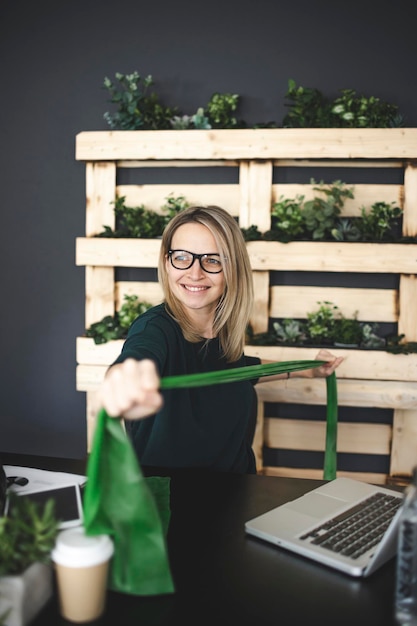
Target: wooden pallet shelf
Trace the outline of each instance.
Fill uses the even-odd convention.
[[[86,161],[86,233],[76,241],[76,264],[86,268],[86,327],[119,309],[125,295],[134,294],[151,303],[161,302],[161,290],[157,282],[118,279],[116,269],[125,268],[156,269],[160,240],[108,239],[94,237],[107,225],[115,228],[114,199],[125,195],[127,206],[140,206],[159,211],[169,195],[184,196],[189,203],[220,204],[239,220],[240,227],[257,226],[261,232],[270,228],[272,204],[281,196],[313,198],[314,191],[309,172],[339,170],[364,173],[354,186],[354,199],[346,201],[342,216],[359,216],[361,208],[377,201],[394,202],[403,208],[403,236],[417,236],[417,129],[249,129],[201,131],[104,131],[79,133],[76,139],[76,160]],[[409,341],[417,341],[417,244],[324,243],[251,241],[247,245],[253,271],[256,301],[251,323],[255,332],[264,332],[273,318],[301,318],[319,301],[332,301],[348,318],[357,312],[359,321],[394,324]],[[352,472],[340,470],[339,475],[352,475],[375,482],[410,476],[417,459],[417,354],[393,355],[384,351],[336,350],[347,357],[337,372],[339,407],[357,407],[361,420],[356,423],[340,423],[338,447],[339,453],[389,457],[389,470],[380,472],[371,468]],[[254,447],[260,470],[270,474],[321,477],[320,469],[264,465],[264,448],[317,451],[324,448],[324,421],[310,420],[308,407],[325,405],[325,385],[319,380],[295,379],[281,385],[265,382],[258,385],[259,411]],[[93,432],[97,408],[97,389],[107,367],[119,353],[122,341],[96,346],[92,340],[82,337],[77,338],[77,389],[86,393],[89,441]],[[246,352],[273,360],[313,359],[317,349],[247,346]],[[119,182],[121,172],[137,172],[146,179],[146,172],[159,167],[158,182]],[[366,409],[392,410],[391,424],[367,422]],[[345,286],[339,275],[363,276],[369,285]],[[376,169],[397,175],[395,182],[375,181],[370,174]],[[291,284],[292,277],[301,273],[315,274],[315,284]],[[305,406],[305,415],[292,420],[285,410],[287,405]],[[301,183],[276,173],[305,169]],[[187,172],[183,182],[168,182],[166,171]],[[235,182],[223,184],[220,172],[235,170]],[[207,183],[200,173],[208,169],[216,174]],[[380,287],[377,278],[391,277],[391,285]],[[328,275],[336,276],[336,284],[328,284]],[[264,409],[277,406],[273,415]],[[276,275],[284,279],[274,283]],[[367,172],[370,181],[363,182]]]

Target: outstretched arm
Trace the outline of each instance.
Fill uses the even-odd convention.
[[[120,417],[126,419],[141,419],[154,414],[162,407],[163,399],[159,390],[160,384],[160,379],[154,362],[148,359],[138,361],[130,358],[109,368],[99,390],[99,397],[101,405],[111,417]]]

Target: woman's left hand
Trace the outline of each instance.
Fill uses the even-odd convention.
[[[321,361],[326,361],[326,364],[320,366],[312,369],[312,373],[313,377],[327,377],[332,374],[341,363],[344,359],[344,357],[337,357],[328,351],[322,348],[315,358],[315,359]]]

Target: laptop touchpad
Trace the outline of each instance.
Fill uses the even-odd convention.
[[[320,493],[310,493],[300,498],[288,503],[286,506],[287,508],[309,516],[320,518],[336,513],[345,503],[343,501],[319,494]]]

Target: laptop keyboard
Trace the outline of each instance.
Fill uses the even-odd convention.
[[[309,532],[300,538],[327,549],[355,559],[360,556],[379,543],[395,514],[402,502],[401,498],[378,492],[360,503]]]

